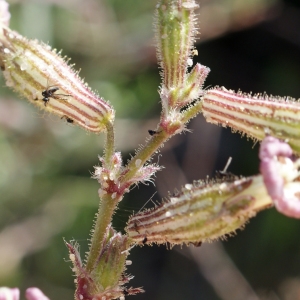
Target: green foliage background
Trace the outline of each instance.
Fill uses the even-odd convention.
[[[103,139],[36,109],[6,88],[1,76],[0,103],[0,286],[18,286],[23,290],[30,286],[38,286],[52,299],[73,299],[74,284],[68,254],[63,242],[63,237],[67,240],[75,239],[80,243],[82,256],[87,249],[88,236],[98,204],[98,183],[89,177],[102,152]],[[11,27],[27,37],[42,40],[59,49],[72,60],[90,86],[113,104],[117,112],[116,132],[118,150],[122,150],[124,162],[146,137],[148,129],[153,129],[159,117],[160,105],[157,91],[160,81],[155,55],[153,27],[153,16],[156,0],[110,0],[18,1],[11,1]],[[300,10],[299,1],[235,0],[202,0],[200,12],[200,39],[197,45],[199,56],[193,59],[212,69],[205,86],[223,85],[227,88],[249,92],[265,92],[275,95],[300,97],[300,38],[298,33]],[[157,189],[158,193],[152,198],[157,201],[185,183],[215,175],[215,170],[222,170],[229,156],[234,157],[229,171],[237,174],[250,175],[258,173],[257,145],[245,138],[204,122],[201,115],[190,123],[193,132],[173,138],[162,150],[156,160],[166,167],[156,178],[156,186],[140,186],[127,195],[114,218],[114,226],[121,231],[129,215],[141,208]],[[300,221],[286,218],[271,209],[261,213],[236,236],[223,243],[226,251],[237,269],[245,278],[261,299],[299,299],[300,265],[300,243],[298,238]],[[146,292],[134,299],[240,299],[218,292],[216,287],[196,264],[187,248],[175,248],[171,251],[156,246],[132,249],[130,258],[134,262],[127,271],[135,276],[132,286],[144,286]],[[198,250],[201,260],[201,246]]]

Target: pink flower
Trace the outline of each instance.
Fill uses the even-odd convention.
[[[12,288],[12,289],[5,287],[1,287],[0,290],[0,300],[19,300],[19,298],[20,292],[18,288]]]
[[[35,287],[31,287],[26,290],[25,295],[27,300],[49,300],[49,298],[43,294],[41,290]]]
[[[10,14],[8,9],[9,5],[5,0],[0,0],[0,24],[4,25],[5,26],[9,26],[9,23],[11,15]]]
[[[298,169],[300,165],[300,160],[293,160],[292,157],[293,152],[288,144],[273,137],[268,136],[262,141],[261,145],[259,155],[261,161],[260,165],[260,169],[268,193],[272,199],[277,210],[282,213],[290,217],[296,218],[300,218],[300,188],[299,173]]]
[[[4,287],[0,287],[0,300],[19,300],[20,294],[20,292],[18,288],[12,288]],[[27,300],[49,300],[49,298],[44,295],[41,290],[35,287],[30,287],[32,288],[28,288],[25,293],[25,296]]]

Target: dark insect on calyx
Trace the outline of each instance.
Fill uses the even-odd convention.
[[[64,99],[60,97],[63,96],[68,97],[72,95],[62,94],[53,94],[60,89],[56,86],[51,86],[46,89],[47,90],[42,91],[42,95],[43,97],[42,101],[43,101],[45,106],[47,106],[47,104],[50,100],[50,98],[57,99]]]
[[[65,119],[68,123],[73,123],[74,121],[74,120],[65,115],[61,117],[61,119]]]

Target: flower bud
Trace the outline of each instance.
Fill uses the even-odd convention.
[[[255,139],[262,140],[267,133],[281,139],[287,139],[289,144],[295,152],[300,153],[300,103],[291,98],[269,97],[266,95],[250,95],[232,91],[224,88],[214,88],[206,92],[203,98],[203,114],[207,121],[212,123],[219,124],[225,127],[229,126],[234,129]]]
[[[194,10],[199,7],[194,0],[181,1],[173,0],[161,0],[157,6],[155,24],[158,57],[162,70],[163,83],[167,89],[181,85],[185,82],[187,66],[189,66],[188,61],[191,55],[191,50],[193,46],[196,29],[195,28],[195,17]]]
[[[211,183],[199,183],[199,185],[193,185],[187,184],[180,194],[171,198],[166,202],[155,208],[137,213],[130,218],[126,230],[130,238],[135,242],[143,244],[159,243],[159,244],[168,242],[172,244],[192,244],[197,245],[203,241],[209,241],[229,235],[236,230],[241,227],[260,210],[272,205],[271,200],[265,188],[263,181],[262,176],[249,177],[251,178],[238,179],[233,182]]]
[[[196,18],[194,10],[198,8],[198,4],[193,0],[180,1],[176,0],[161,0],[157,6],[155,22],[155,26],[157,46],[157,54],[160,65],[162,69],[161,73],[163,82],[160,90],[160,94],[164,110],[167,111],[171,108],[180,108],[188,104],[199,97],[202,93],[202,86],[209,72],[209,69],[197,63],[189,75],[187,69],[193,65],[192,57],[195,52],[193,46],[195,40],[196,28]]]
[[[203,95],[203,89],[202,89],[204,82],[210,71],[210,69],[198,63],[197,63],[190,73],[186,74],[185,83],[178,87],[169,89],[163,85],[160,90],[160,95],[164,109],[168,111],[168,108],[173,106],[177,108],[181,108],[187,105],[198,98]]]
[[[92,92],[90,88],[80,79],[78,75],[55,50],[51,50],[50,46],[40,43],[35,40],[28,40],[17,33],[3,26],[0,30],[0,65],[6,81],[6,85],[13,89],[32,103],[49,112],[57,114],[71,123],[75,123],[89,131],[98,133],[106,130],[106,124],[114,122],[114,111],[110,104]]]

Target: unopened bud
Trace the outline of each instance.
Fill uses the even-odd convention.
[[[194,67],[191,72],[186,75],[185,81],[183,85],[169,89],[163,85],[160,90],[160,95],[164,108],[173,106],[177,108],[181,108],[187,105],[198,98],[203,95],[203,89],[202,89],[204,82],[210,71],[209,68],[197,63]]]
[[[110,104],[100,97],[93,93],[89,87],[79,78],[78,73],[68,66],[66,62],[55,50],[51,50],[50,46],[40,43],[35,40],[29,40],[17,33],[3,26],[0,35],[0,64],[7,85],[34,104],[47,111],[58,115],[65,119],[70,123],[75,123],[89,131],[98,133],[106,130],[106,125],[113,122],[114,118],[114,111]]]
[[[207,75],[210,69],[197,64],[189,75],[187,71],[189,67],[192,67],[193,63],[192,57],[195,52],[193,45],[195,40],[196,28],[196,16],[194,11],[198,8],[198,4],[193,0],[180,1],[172,0],[161,0],[157,6],[155,24],[157,47],[157,54],[160,65],[162,69],[162,84],[160,93],[164,110],[171,108],[180,108],[198,98],[202,92],[202,86]]]
[[[264,185],[262,176],[249,177],[251,178],[238,179],[234,182],[210,183],[208,184],[200,183],[200,186],[194,185],[186,185],[180,195],[172,197],[166,202],[161,205],[150,210],[140,212],[130,218],[126,230],[130,238],[135,242],[143,244],[159,243],[158,244],[169,242],[172,244],[188,244],[192,243],[196,245],[203,241],[210,241],[230,234],[241,227],[260,210],[273,205]]]
[[[206,92],[203,98],[203,114],[207,121],[213,123],[222,125],[224,127],[230,127],[255,139],[262,140],[268,134],[284,140],[285,138],[294,151],[300,152],[300,103],[291,98],[269,97],[266,95],[253,95],[245,94],[240,92],[236,93],[233,91],[222,88],[214,88]]]

